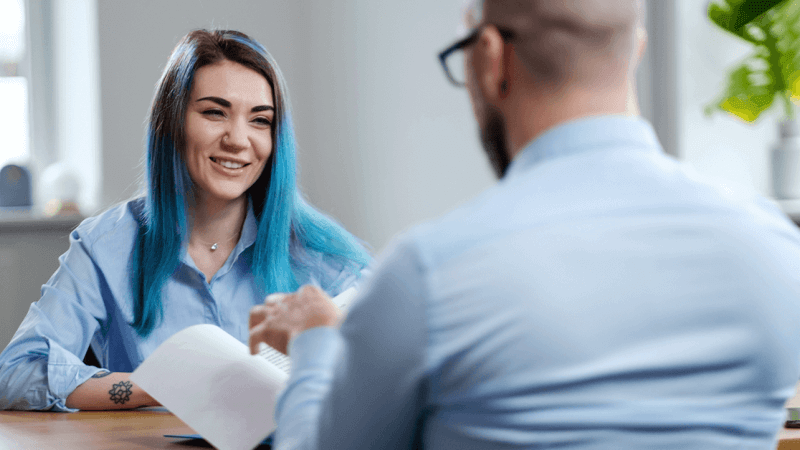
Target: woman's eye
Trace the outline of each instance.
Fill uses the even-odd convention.
[[[267,126],[271,126],[272,122],[272,121],[266,118],[260,117],[253,120],[260,125]]]
[[[212,116],[216,116],[221,117],[224,115],[222,111],[215,109],[210,109],[212,110],[207,110],[202,112],[203,115]]]

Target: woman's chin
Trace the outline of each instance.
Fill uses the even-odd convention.
[[[197,196],[198,200],[202,202],[222,204],[240,201],[246,197],[246,190],[236,189],[238,190],[222,190],[204,191]]]

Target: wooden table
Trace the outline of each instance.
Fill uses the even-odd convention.
[[[194,434],[193,430],[164,408],[143,408],[138,410],[64,413],[40,412],[0,411],[0,450],[17,449],[148,449],[156,448],[183,449],[195,447],[208,447],[204,440],[185,440],[165,438],[164,434]]]
[[[779,434],[779,439],[778,450],[800,450],[800,429],[790,429],[784,428]]]
[[[164,408],[144,408],[128,411],[76,412],[72,413],[0,411],[0,450],[21,449],[95,449],[99,450],[128,449],[184,449],[202,447],[210,447],[203,441],[164,438],[164,434],[194,434],[193,430]],[[800,450],[800,429],[782,429],[779,435],[778,450]],[[258,449],[270,449],[268,445],[261,445]]]

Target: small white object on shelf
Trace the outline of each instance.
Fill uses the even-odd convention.
[[[44,207],[44,214],[51,217],[56,216],[80,215],[80,211],[78,205],[78,201],[81,189],[81,182],[76,172],[61,162],[57,162],[47,167],[42,173],[40,179],[40,186]]]

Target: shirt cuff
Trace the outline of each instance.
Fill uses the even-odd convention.
[[[341,347],[341,337],[338,330],[332,327],[316,327],[305,331],[298,335],[289,343],[288,352],[291,359],[292,369],[293,375],[307,369],[322,369],[326,370],[333,367],[338,357],[339,351]]]
[[[86,365],[76,356],[64,349],[54,341],[49,340],[49,354],[47,368],[48,386],[51,397],[48,401],[49,405],[48,409],[52,411],[58,411],[73,412],[78,410],[66,407],[66,399],[77,387],[85,382],[97,373],[106,370]]]

